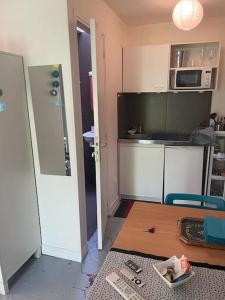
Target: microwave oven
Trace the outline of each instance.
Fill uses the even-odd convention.
[[[171,77],[171,85],[172,89],[182,90],[191,89],[209,89],[211,88],[212,78],[212,68],[196,68],[182,69],[178,68],[180,69],[175,69],[175,71]]]

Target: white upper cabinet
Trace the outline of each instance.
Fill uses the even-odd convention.
[[[159,45],[153,45],[133,47],[123,48],[123,92],[166,92],[168,89],[169,76],[170,56],[170,44],[163,44]]]

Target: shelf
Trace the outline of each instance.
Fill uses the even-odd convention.
[[[213,158],[217,159],[219,161],[225,161],[225,157],[218,157],[218,154],[213,154]]]
[[[216,136],[224,136],[225,138],[225,131],[216,131],[214,132]]]
[[[186,46],[192,47],[196,47],[197,45],[197,47],[201,46],[201,47],[207,44],[208,45],[215,45],[220,44],[220,41],[210,40],[206,40],[208,41],[195,42],[189,43],[191,42],[187,43],[179,43],[181,42],[173,43],[170,45],[173,47],[178,47],[176,46],[183,47],[188,47]]]
[[[216,195],[210,194],[210,196],[215,197],[223,198],[224,197],[220,195]]]
[[[212,175],[211,178],[213,180],[225,181],[225,177],[223,176],[216,175]]]
[[[170,70],[198,70],[202,68],[209,68],[216,69],[220,66],[216,65],[218,66],[199,66],[195,67],[197,66],[191,67],[171,67]]]
[[[179,51],[183,52],[182,66],[184,66],[176,69],[189,69],[208,68],[219,69],[220,57],[220,43],[216,41],[214,42],[191,43],[185,44],[175,44],[171,45],[171,51],[170,70],[175,70],[177,65],[177,52]]]
[[[178,93],[183,92],[197,92],[201,93],[208,92],[212,92],[216,90],[214,89],[200,89],[202,90],[194,89],[189,89],[185,90],[175,89],[169,89],[168,92]],[[225,132],[224,135],[225,137]]]

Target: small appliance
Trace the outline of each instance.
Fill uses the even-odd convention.
[[[211,89],[212,87],[212,72],[213,74],[212,68],[178,68],[174,70],[174,72],[171,77],[171,88],[176,90],[197,89]]]

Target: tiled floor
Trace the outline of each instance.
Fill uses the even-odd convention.
[[[43,255],[39,260],[32,259],[14,283],[8,296],[0,296],[0,300],[84,300],[86,292],[90,285],[95,275],[100,268],[109,250],[123,223],[124,219],[110,217],[106,231],[104,250],[100,251],[97,250],[97,235],[95,233],[89,242],[89,252],[82,264],[61,259],[59,259]]]

